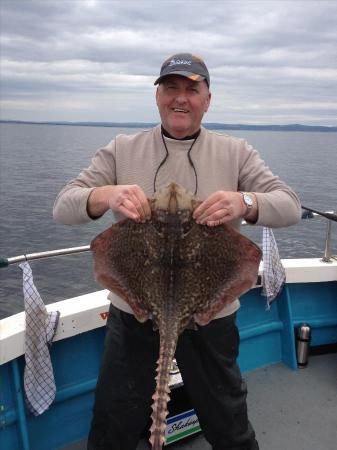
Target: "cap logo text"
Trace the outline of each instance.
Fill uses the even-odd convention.
[[[169,64],[169,66],[178,65],[191,65],[192,63],[192,61],[191,60],[179,59],[172,59]]]

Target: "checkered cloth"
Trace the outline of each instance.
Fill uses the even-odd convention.
[[[48,313],[44,304],[34,284],[32,272],[28,261],[19,265],[23,272],[23,289],[26,318],[25,341],[25,358],[26,364],[24,372],[24,383],[26,402],[29,409],[35,416],[42,414],[48,408],[55,398],[56,389],[53,371],[48,345],[51,345],[57,326],[60,313],[56,311]]]
[[[262,244],[263,254],[262,294],[267,297],[267,309],[269,309],[271,304],[281,291],[286,281],[286,274],[280,258],[276,241],[273,232],[270,228],[264,227],[263,230],[263,240]]]

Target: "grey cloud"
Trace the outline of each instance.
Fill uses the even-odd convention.
[[[135,104],[149,105],[148,96],[153,90],[152,82],[158,73],[162,60],[172,53],[184,50],[197,53],[205,58],[211,73],[211,83],[215,108],[208,113],[207,120],[223,121],[230,112],[245,121],[261,120],[276,121],[283,117],[284,111],[277,114],[277,102],[281,105],[311,100],[312,110],[298,108],[298,116],[309,123],[317,120],[335,125],[337,64],[336,44],[337,32],[337,2],[327,1],[93,1],[89,0],[59,1],[49,0],[13,1],[1,0],[1,85],[2,99],[11,100],[9,114],[14,118],[16,100],[31,98],[32,113],[37,115],[33,97],[50,98],[57,92],[61,99],[71,92],[73,101],[80,105],[84,96],[93,102],[92,93],[109,98],[112,105],[123,93],[125,114],[129,111],[130,120],[141,120]],[[120,115],[110,107],[104,114],[99,110],[97,120],[115,120]],[[276,106],[270,109],[271,98]],[[235,107],[243,104],[241,112]]]

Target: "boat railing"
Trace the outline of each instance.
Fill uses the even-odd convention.
[[[332,255],[331,246],[331,235],[332,223],[333,221],[337,222],[337,214],[333,211],[320,212],[311,208],[306,207],[302,205],[302,209],[304,210],[302,214],[302,219],[311,219],[319,217],[323,217],[327,219],[326,233],[324,254],[322,258],[322,262],[330,263],[334,260],[337,260],[337,256]]]
[[[85,246],[74,247],[48,251],[25,254],[7,258],[0,258],[0,268],[7,267],[12,264],[15,264],[23,262],[52,257],[73,255],[79,253],[88,252],[90,249],[90,245],[83,245]]]
[[[8,267],[10,265],[28,261],[52,257],[73,255],[90,251],[90,245],[83,245],[83,246],[60,249],[20,255],[8,258],[0,257],[0,268]],[[337,260],[337,255],[332,255],[331,248],[331,225],[333,221],[337,222],[337,214],[332,211],[321,212],[307,207],[302,206],[303,211],[302,220],[312,219],[320,217],[323,217],[327,219],[327,223],[325,245],[324,254],[322,258],[322,262],[329,263],[333,260]],[[244,220],[242,223],[243,226],[248,225]]]

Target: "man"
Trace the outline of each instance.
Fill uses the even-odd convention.
[[[295,193],[268,169],[255,150],[244,140],[208,131],[201,126],[201,121],[210,104],[211,98],[209,73],[203,60],[191,54],[185,53],[172,56],[163,63],[157,84],[156,99],[162,125],[130,136],[120,135],[96,153],[89,168],[85,169],[61,191],[54,204],[54,217],[63,223],[76,224],[98,218],[111,209],[118,218],[127,217],[141,223],[148,220],[151,213],[148,201],[155,191],[173,181],[182,185],[204,202],[193,212],[196,222],[209,227],[229,222],[238,229],[242,218],[253,224],[275,227],[287,226],[300,221],[300,204]],[[97,385],[93,419],[88,441],[88,449],[135,450],[140,436],[150,416],[151,395],[154,391],[154,375],[159,343],[158,333],[153,331],[151,321],[141,324],[136,321],[129,306],[121,299],[110,293],[111,304],[102,365]],[[246,389],[236,362],[239,344],[238,330],[235,324],[235,315],[240,305],[237,300],[222,310],[210,324],[195,330],[185,330],[178,340],[176,356],[186,389],[197,414],[205,436],[215,450],[257,450],[258,446],[253,429],[247,418]]]

